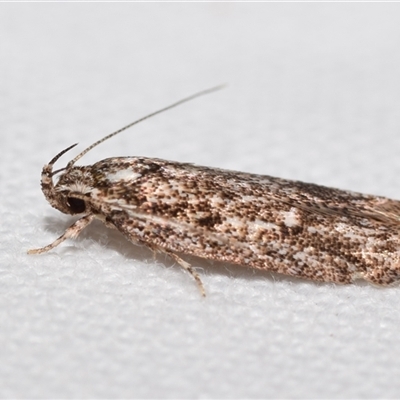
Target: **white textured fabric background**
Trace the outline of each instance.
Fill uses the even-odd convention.
[[[156,4],[0,3],[0,185],[0,397],[4,397],[262,398],[398,398],[400,394],[400,288],[380,289],[361,283],[350,287],[315,283],[188,258],[200,272],[209,297],[202,299],[194,282],[181,268],[162,256],[154,260],[151,252],[131,245],[118,234],[95,222],[78,237],[41,256],[28,256],[25,250],[51,243],[73,220],[50,208],[39,189],[40,168],[62,149],[78,140],[80,146],[59,162],[61,168],[71,156],[99,138],[133,120],[199,90],[227,81],[228,89],[197,100],[144,123],[97,148],[80,161],[81,165],[116,155],[143,155],[291,178],[348,189],[400,198],[399,180],[400,39],[399,4],[277,4]]]

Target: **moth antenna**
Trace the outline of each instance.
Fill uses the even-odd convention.
[[[80,153],[73,159],[67,164],[66,169],[68,169],[74,165],[77,160],[78,160],[88,152],[98,145],[136,124],[152,117],[163,112],[171,109],[177,106],[187,102],[196,98],[224,88],[227,84],[223,84],[201,91],[163,108],[149,114],[135,121],[108,135],[97,141],[88,147]],[[70,149],[69,147],[68,149],[58,155],[58,157],[60,156]]]
[[[54,175],[62,170],[66,169],[64,168],[53,172],[52,167],[53,169],[53,165],[57,162],[60,157],[70,150],[76,146],[77,146],[78,143],[76,143],[58,153],[48,164],[44,166],[42,174],[44,174],[48,176],[50,178]]]
[[[72,145],[63,150],[56,155],[56,156],[47,164],[53,166],[57,160],[63,155],[70,150],[76,146],[77,146],[78,143],[76,143]]]

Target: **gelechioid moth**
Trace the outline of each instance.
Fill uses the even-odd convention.
[[[138,156],[109,158],[87,166],[75,166],[76,161],[97,145],[137,123],[201,95],[211,92],[217,87],[196,94],[146,116],[103,138],[80,153],[62,169],[53,172],[54,163],[75,145],[69,147],[58,154],[43,168],[41,178],[42,191],[50,204],[63,213],[82,216],[51,244],[40,249],[30,250],[31,254],[43,253],[55,247],[68,238],[75,237],[96,218],[122,233],[129,241],[147,246],[154,251],[167,254],[192,275],[204,294],[204,289],[198,273],[180,256],[184,254],[242,265],[246,267],[272,271],[316,281],[351,283],[359,278],[378,285],[389,285],[398,281],[400,276],[400,253],[399,230],[400,201],[290,180]],[[57,182],[52,181],[55,175],[59,175]]]

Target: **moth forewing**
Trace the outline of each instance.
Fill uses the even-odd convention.
[[[102,212],[108,215],[111,222],[131,240],[139,240],[153,248],[194,255],[212,260],[225,261],[259,269],[265,269],[312,280],[346,283],[363,278],[373,283],[386,285],[397,281],[400,272],[397,228],[388,223],[391,215],[381,213],[385,205],[392,200],[266,176],[255,175],[146,158],[136,158],[134,171],[141,176],[131,181],[115,182],[110,186],[102,184],[102,191],[97,193],[97,200],[106,199]]]

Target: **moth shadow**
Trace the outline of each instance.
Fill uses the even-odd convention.
[[[99,244],[106,249],[117,252],[130,260],[151,263],[157,260],[168,268],[181,268],[176,262],[166,255],[160,254],[156,254],[148,247],[130,242],[119,231],[106,227],[100,220],[94,220],[88,227],[84,229],[76,239],[68,240],[69,246],[74,246],[80,240],[84,241],[88,240]],[[318,282],[289,276],[265,270],[256,269],[226,262],[205,259],[195,256],[179,253],[179,256],[191,264],[196,271],[201,275],[237,278],[253,281],[267,280],[272,282],[281,281],[289,282],[294,285],[308,283],[317,286],[334,285],[330,282]],[[76,219],[62,220],[55,217],[44,217],[45,229],[54,234],[55,238],[65,231]],[[370,286],[370,284],[362,280],[355,283],[358,286]],[[79,251],[83,250],[83,245],[75,246]],[[66,245],[64,241],[60,246]]]

